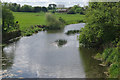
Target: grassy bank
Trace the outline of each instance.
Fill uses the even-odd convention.
[[[108,76],[106,77],[113,78],[119,78],[120,80],[120,42],[116,44],[118,45],[115,47],[110,48],[106,48],[103,52],[104,53],[98,53],[95,57],[95,59],[102,60],[102,64],[103,66],[107,66],[108,68],[108,72],[106,72],[104,73]]]
[[[22,12],[13,12],[14,18],[15,16],[15,21],[18,21],[20,25],[20,30],[23,31],[29,28],[30,26],[35,25],[46,25],[45,14],[47,14],[42,12],[40,13],[36,13]],[[61,17],[65,20],[66,24],[70,24],[79,23],[84,20],[84,17],[86,16],[78,14],[73,14],[59,13],[55,13],[55,15],[57,18]]]

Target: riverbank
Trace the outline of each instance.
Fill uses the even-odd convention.
[[[97,2],[95,3],[91,3],[90,1],[89,5],[90,4],[88,9],[86,13],[86,26],[84,27],[80,33],[79,39],[79,43],[85,46],[86,47],[95,47],[97,46],[101,48],[102,46],[103,51],[97,54],[96,53],[96,58],[102,61],[102,64],[99,65],[105,66],[109,67],[108,68],[107,72],[104,72],[107,74],[108,78],[120,78],[120,24],[119,26],[120,21],[119,18],[120,20],[119,12],[120,8],[119,3],[101,3]],[[115,13],[117,14],[114,14]]]

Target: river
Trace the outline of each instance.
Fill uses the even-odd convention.
[[[3,73],[2,72],[3,78],[87,78],[98,78],[105,77],[104,73],[103,75],[104,68],[101,66],[99,66],[100,62],[100,61],[95,60],[91,57],[97,52],[93,49],[79,48],[79,42],[77,38],[78,35],[79,37],[79,34],[70,35],[66,35],[65,33],[70,30],[81,30],[79,29],[85,26],[85,23],[81,23],[77,24],[73,24],[65,26],[65,27],[63,30],[59,31],[52,31],[46,32],[48,31],[42,31],[38,33],[28,37],[23,37],[21,38],[17,41],[13,43],[11,43],[5,47],[3,49]],[[63,39],[67,41],[66,44],[63,45],[59,47],[55,41],[61,39]]]

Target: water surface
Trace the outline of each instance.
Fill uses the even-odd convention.
[[[77,36],[80,34],[70,35],[66,35],[65,33],[70,30],[80,30],[80,28],[84,27],[85,23],[81,23],[79,24],[73,24],[65,26],[64,30],[60,31],[56,31],[52,32],[53,31],[48,32],[46,31],[42,31],[38,33],[28,37],[23,37],[19,40],[13,43],[8,45],[9,46],[4,47],[3,52],[3,77],[6,78],[17,78],[21,77],[26,78],[76,78],[95,77],[102,77],[103,75],[101,69],[103,69],[99,66],[94,66],[97,65],[98,65],[99,61],[93,60],[91,56],[93,55],[88,55],[90,56],[86,57],[89,52],[83,52],[87,50],[79,49],[79,41],[77,40]],[[67,43],[61,47],[60,47],[54,42],[57,40],[58,40],[61,39],[67,40]],[[91,60],[96,63],[93,64],[89,64],[91,63],[90,60]],[[93,68],[89,68],[89,66],[91,67]]]

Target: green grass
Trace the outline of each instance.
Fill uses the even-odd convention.
[[[59,13],[54,14],[59,18],[60,17],[62,17],[65,21],[67,24],[71,24],[80,23],[80,21],[84,20],[85,16],[86,15],[75,14],[71,14]]]
[[[20,12],[13,12],[13,14],[15,17],[15,21],[18,21],[20,25],[20,30],[23,31],[29,28],[30,26],[35,25],[45,25],[46,24],[45,21],[45,13],[34,13]]]
[[[20,25],[20,30],[23,31],[24,31],[30,27],[30,26],[35,25],[46,25],[45,17],[45,13],[41,12],[42,13],[38,13],[24,12],[13,12],[13,14],[15,17],[15,21],[18,21]],[[82,21],[83,21],[85,16],[84,15],[76,14],[71,14],[59,13],[55,13],[55,16],[59,18],[60,17],[62,17],[66,22],[66,24],[73,24],[78,23]]]

